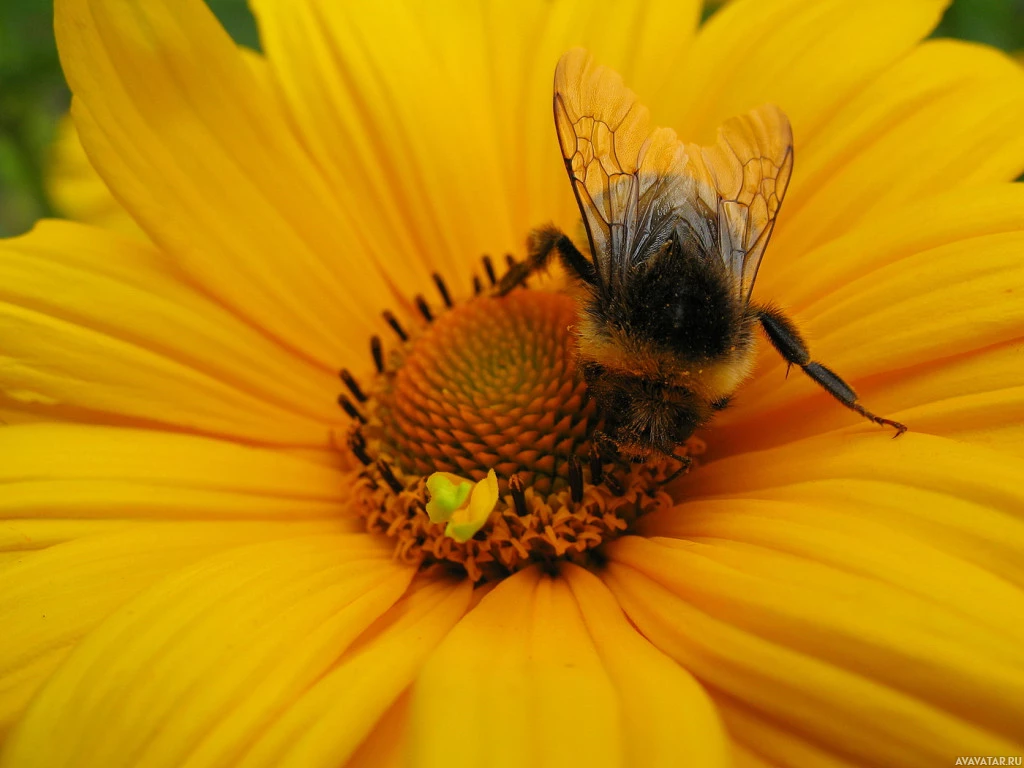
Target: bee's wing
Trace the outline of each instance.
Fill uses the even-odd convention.
[[[556,68],[554,94],[555,123],[563,156],[581,212],[602,290],[613,292],[628,265],[653,255],[674,229],[684,227],[709,250],[720,254],[742,300],[747,301],[792,170],[792,137],[787,117],[775,106],[764,106],[724,123],[715,146],[682,145],[672,129],[651,126],[648,112],[615,71],[595,64],[587,51],[578,47],[564,54]]]
[[[686,152],[672,129],[651,127],[649,114],[623,82],[620,75],[607,67],[596,65],[587,51],[576,47],[562,56],[556,69],[554,88],[554,114],[561,150],[583,218],[601,287],[606,291],[616,283],[626,265],[643,252],[644,243],[664,241],[656,235],[671,232],[672,220],[662,202],[692,195],[692,180],[686,171]]]
[[[729,272],[735,279],[742,299],[748,302],[756,275],[790,179],[793,163],[793,139],[788,117],[775,105],[763,105],[743,115],[729,119],[719,128],[717,144],[707,147],[689,143],[686,148],[689,159],[689,171],[697,179],[704,199],[709,188],[714,190],[714,197],[703,201],[717,211],[719,250]]]

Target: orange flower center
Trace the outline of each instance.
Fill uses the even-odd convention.
[[[638,516],[673,503],[660,486],[680,465],[667,458],[636,466],[598,449],[594,442],[602,420],[574,363],[575,302],[565,294],[519,289],[504,297],[479,296],[440,313],[418,301],[426,322],[412,332],[392,320],[402,344],[385,356],[375,339],[375,354],[380,372],[365,392],[343,372],[358,406],[349,398],[341,398],[344,407],[359,418],[349,435],[349,448],[364,466],[356,483],[356,501],[369,529],[395,538],[397,558],[419,565],[448,564],[476,580],[500,578],[537,561],[554,566],[561,558],[588,565],[603,543],[622,534]],[[428,514],[427,478],[439,472],[475,483],[483,482],[491,469],[497,474],[499,494],[493,509],[485,509],[478,530],[463,542],[443,522],[433,522]]]

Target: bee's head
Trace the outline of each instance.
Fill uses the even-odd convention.
[[[690,437],[696,429],[711,418],[710,406],[688,389],[668,383],[610,370],[597,364],[588,364],[583,368],[591,396],[596,400],[605,420],[605,431],[625,458],[635,461],[642,461],[656,453],[669,455]]]

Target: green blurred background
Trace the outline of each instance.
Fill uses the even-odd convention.
[[[49,146],[57,119],[67,108],[69,97],[60,69],[52,31],[52,0],[0,0],[0,236],[15,235],[27,230],[37,218],[54,214],[42,180]],[[984,42],[1012,52],[1024,52],[1024,0],[954,0],[935,34],[941,37],[955,37]],[[209,4],[236,40],[251,47],[258,47],[256,28],[244,0],[209,0]]]

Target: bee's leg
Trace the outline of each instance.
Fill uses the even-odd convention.
[[[812,379],[843,404],[874,423],[895,428],[897,437],[907,431],[907,427],[901,423],[881,417],[869,411],[860,404],[856,392],[834,372],[822,364],[812,361],[807,346],[792,321],[779,310],[772,307],[754,307],[757,318],[769,340],[782,357],[790,364],[798,365]]]
[[[547,266],[553,254],[557,254],[567,270],[581,280],[590,284],[596,284],[596,274],[592,263],[581,253],[564,233],[551,224],[532,231],[529,239],[527,259],[512,266],[498,283],[493,295],[503,296],[520,285],[533,273]]]
[[[606,432],[599,430],[593,433],[592,438],[592,445],[602,459],[609,462],[616,461],[620,459],[617,442]]]
[[[662,484],[662,485],[666,485],[670,483],[689,469],[692,464],[692,459],[686,455],[681,456],[673,452],[667,455],[675,459],[679,462],[679,467],[666,477]]]

